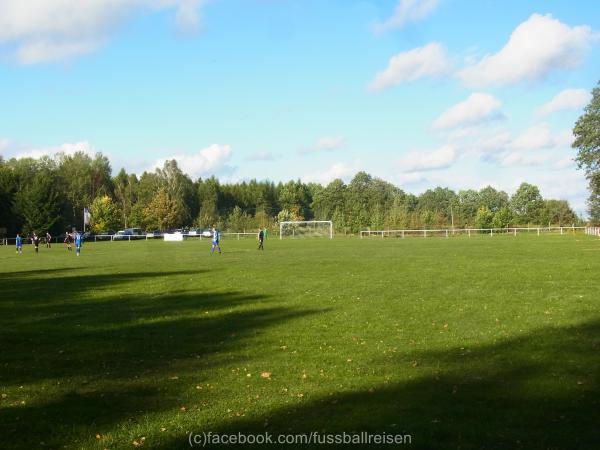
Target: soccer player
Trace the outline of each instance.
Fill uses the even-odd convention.
[[[46,248],[51,248],[51,236],[49,232],[47,232],[46,235]]]
[[[217,248],[219,253],[220,254],[221,254],[220,241],[220,235],[219,230],[218,232],[214,226],[213,225],[212,232],[213,236],[212,237],[212,245],[211,254],[214,253],[215,248]]]
[[[38,253],[39,249],[39,243],[40,239],[37,235],[35,231],[34,231],[31,239],[32,243],[33,244],[35,249],[35,253]]]
[[[83,238],[81,234],[78,232],[76,232],[75,235],[75,239],[76,255],[79,256],[80,256],[82,241],[83,243]]]
[[[259,228],[258,231],[258,240],[259,244],[258,246],[258,250],[264,250],[264,245],[263,247],[264,241],[264,232],[263,230]]]
[[[72,236],[68,231],[65,233],[65,237],[64,242],[67,246],[67,248],[70,252],[72,249]]]
[[[21,254],[22,252],[22,244],[23,240],[19,233],[17,233],[16,238],[16,252],[17,254]]]

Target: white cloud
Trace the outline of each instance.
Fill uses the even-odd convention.
[[[385,21],[375,25],[374,29],[376,33],[381,33],[396,28],[400,28],[410,22],[414,22],[423,19],[433,12],[437,7],[440,1],[436,0],[400,0],[397,5],[393,15]]]
[[[531,154],[520,152],[507,152],[499,156],[498,161],[501,165],[505,167],[520,166],[537,166],[545,164],[552,160],[552,156],[546,153],[539,153]]]
[[[397,174],[393,176],[394,181],[400,186],[404,186],[417,185],[428,180],[422,172],[410,172],[408,173],[403,173]]]
[[[54,157],[58,153],[62,153],[66,155],[73,155],[78,152],[84,153],[90,156],[94,156],[98,151],[87,141],[80,141],[82,142],[70,143],[66,143],[56,146],[40,147],[36,147],[21,149],[13,156],[18,159],[23,158],[29,158],[38,159],[44,156]]]
[[[446,168],[452,165],[458,158],[458,154],[456,150],[453,146],[443,146],[438,149],[430,151],[416,151],[410,152],[404,155],[398,160],[397,164],[403,172],[419,172]]]
[[[175,8],[175,20],[180,30],[187,32],[197,29],[200,23],[199,10],[204,0],[26,0],[0,0],[0,43],[8,43],[14,46],[17,62],[24,64],[31,64],[62,60],[86,54],[94,51],[108,40],[112,31],[126,18],[137,10],[144,9],[162,10]]]
[[[509,148],[517,150],[525,150],[544,149],[570,146],[573,138],[572,133],[568,130],[555,134],[553,134],[548,124],[544,123],[539,123],[529,128],[512,140],[509,145]]]
[[[272,161],[276,158],[274,156],[271,152],[265,151],[259,151],[261,152],[256,152],[247,156],[245,159],[247,161]]]
[[[554,98],[540,107],[537,111],[537,115],[542,116],[547,116],[555,112],[567,109],[581,109],[591,100],[591,93],[585,89],[566,89],[557,94]]]
[[[176,4],[176,23],[179,30],[185,33],[192,33],[197,31],[201,26],[200,6],[203,1],[201,0],[180,0],[176,2],[170,2]]]
[[[355,163],[351,166],[343,162],[339,162],[333,165],[324,171],[319,173],[315,173],[302,177],[302,182],[316,182],[324,185],[329,183],[335,179],[339,178],[347,182],[359,169],[360,165],[356,160]]]
[[[183,172],[195,177],[209,175],[214,175],[226,172],[230,172],[234,169],[227,165],[232,153],[231,147],[228,145],[214,144],[201,150],[194,154],[181,154],[159,159],[153,165],[152,170],[163,167],[165,161],[175,159]]]
[[[102,42],[94,40],[84,41],[78,42],[61,42],[37,41],[25,43],[18,48],[16,55],[19,63],[28,65],[42,63],[67,59],[73,57],[81,56],[92,52],[101,46]]]
[[[570,129],[555,131],[546,123],[542,122],[534,125],[515,135],[504,128],[488,123],[458,128],[449,133],[447,141],[464,160],[468,156],[473,160],[478,159],[502,167],[526,167],[537,166],[547,168],[556,168],[573,167],[567,160],[572,160],[573,154],[571,147],[573,136]]]
[[[342,147],[347,139],[341,136],[336,137],[322,137],[318,139],[316,143],[312,146],[308,148],[301,150],[300,153],[307,153],[324,152],[336,150]]]
[[[368,89],[371,91],[379,91],[406,82],[414,81],[420,78],[440,76],[449,73],[451,66],[451,62],[444,49],[440,44],[434,42],[423,47],[419,47],[409,51],[397,54],[390,59],[388,66],[385,70],[377,74],[374,80],[369,84]]]
[[[8,139],[4,138],[0,138],[0,152],[4,152],[9,149],[11,145],[11,141]]]
[[[537,124],[529,128],[512,140],[509,146],[510,148],[520,150],[525,150],[550,148],[555,146],[555,141],[551,131],[548,125],[544,123]]]
[[[586,50],[595,38],[589,26],[577,26],[571,27],[555,19],[550,15],[533,14],[528,20],[522,23],[514,30],[505,46],[498,53],[486,56],[478,62],[461,70],[458,74],[467,85],[478,86],[512,84],[522,81],[533,81],[545,78],[553,71],[559,69],[572,69],[580,65]]]
[[[433,124],[434,128],[441,129],[455,128],[456,127],[475,124],[504,117],[500,110],[501,104],[495,97],[489,94],[481,93],[472,93],[466,100],[451,107],[438,117]]]

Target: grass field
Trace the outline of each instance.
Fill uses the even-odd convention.
[[[35,255],[28,245],[23,255],[15,255],[13,247],[0,247],[0,448],[189,448],[188,432],[371,432],[412,435],[412,448],[594,448],[600,441],[600,240],[583,235],[451,238],[295,240],[267,240],[264,253],[257,252],[255,240],[223,241],[223,255],[210,255],[208,240],[167,243],[161,241],[87,243],[79,259],[59,245]]]

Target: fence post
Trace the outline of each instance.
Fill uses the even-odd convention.
[[[426,239],[427,235],[427,230],[424,230],[424,236]]]
[[[493,234],[493,229],[490,229],[490,235],[492,238]]]
[[[448,238],[449,237],[447,228],[445,231],[446,233],[446,238]]]
[[[402,238],[406,237],[405,236],[404,230],[402,230]]]
[[[539,237],[540,233],[540,228],[537,228],[537,234]]]
[[[468,229],[468,235],[469,239],[471,236],[471,231],[472,230]]]

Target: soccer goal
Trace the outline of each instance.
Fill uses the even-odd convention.
[[[332,221],[284,221],[280,223],[280,239],[287,237],[297,238],[310,237],[327,237],[331,239],[333,238],[333,225]]]

